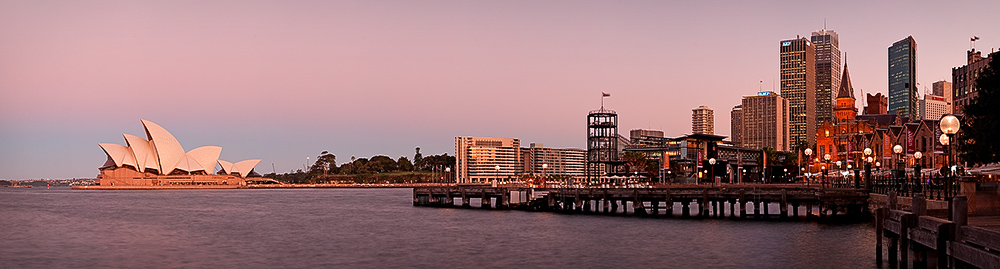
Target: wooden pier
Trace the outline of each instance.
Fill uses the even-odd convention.
[[[917,193],[911,200],[910,211],[901,210],[904,206],[898,204],[894,193],[889,193],[888,204],[876,210],[876,258],[878,263],[882,264],[883,239],[888,239],[888,260],[890,267],[907,268],[912,264],[912,268],[1000,268],[1000,228],[1000,217],[969,217],[968,199],[964,196],[955,197],[951,202],[951,216],[937,217],[928,215],[927,200]]]
[[[860,190],[822,188],[798,185],[725,185],[716,187],[704,185],[673,185],[642,188],[540,188],[469,186],[427,187],[413,188],[413,206],[474,208],[489,209],[513,209],[570,213],[673,217],[693,217],[706,218],[710,217],[749,218],[863,218],[867,217],[868,194]],[[776,204],[778,212],[769,212]]]

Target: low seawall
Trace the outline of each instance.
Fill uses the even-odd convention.
[[[455,184],[439,183],[401,183],[399,184],[260,184],[238,185],[180,185],[138,186],[123,186],[119,185],[113,186],[91,185],[77,185],[72,187],[72,189],[87,190],[167,190],[190,189],[280,189],[303,188],[410,188],[433,187],[443,187],[452,186]]]

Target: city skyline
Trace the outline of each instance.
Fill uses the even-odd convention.
[[[221,146],[223,159],[261,159],[259,173],[294,171],[326,149],[337,156],[340,164],[356,157],[379,155],[412,157],[416,146],[426,155],[453,153],[455,136],[519,137],[525,144],[536,142],[557,148],[586,148],[585,114],[600,107],[600,92],[611,93],[604,106],[618,112],[620,133],[639,128],[662,130],[668,138],[690,133],[689,109],[704,105],[724,112],[760,90],[780,92],[777,42],[823,29],[837,31],[840,51],[849,54],[856,97],[875,92],[887,96],[887,49],[896,41],[911,36],[919,42],[917,72],[918,93],[925,94],[937,80],[951,81],[951,68],[965,65],[970,36],[980,36],[975,48],[987,54],[1000,46],[1000,36],[992,35],[1000,19],[967,13],[968,8],[995,10],[1000,2],[980,1],[916,4],[849,2],[835,5],[771,3],[613,3],[591,2],[535,3],[402,2],[312,3],[234,2],[192,3],[160,2],[61,2],[47,3],[3,1],[0,10],[0,102],[0,179],[95,177],[106,156],[95,143],[114,142],[119,133],[143,133],[133,122],[145,118],[166,126],[190,147]],[[715,121],[716,134],[730,136],[729,116]]]

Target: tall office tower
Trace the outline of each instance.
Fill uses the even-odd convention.
[[[699,106],[698,108],[692,109],[692,132],[695,134],[714,134],[714,111],[706,106]]]
[[[953,93],[952,83],[947,81],[940,81],[934,82],[932,87],[933,91],[933,95],[939,96],[943,98],[946,104],[945,113],[948,114],[954,113],[952,111],[954,94]]]
[[[836,100],[837,103],[835,111],[835,115],[837,122],[845,124],[850,124],[851,121],[855,120],[857,115],[856,100],[853,93],[854,91],[849,75],[847,64],[845,63],[843,70],[843,76]]]
[[[742,105],[737,105],[732,109],[731,114],[731,139],[734,145],[738,147],[742,147],[743,136],[742,135],[743,128],[743,114]]]
[[[765,147],[769,147],[778,151],[788,151],[790,148],[790,140],[789,125],[790,119],[789,102],[779,95],[768,91],[760,92],[755,96],[744,96],[741,104],[743,117],[742,140],[743,147],[755,149],[761,149]]]
[[[978,90],[975,86],[975,80],[982,69],[988,65],[991,57],[996,57],[1000,56],[1000,52],[994,52],[983,58],[980,51],[969,50],[967,53],[967,65],[960,67],[952,68],[952,72],[953,92],[954,96],[953,101],[953,113],[960,114],[964,114],[964,106],[971,104],[978,96]]]
[[[471,137],[455,137],[456,153],[456,173],[459,183],[485,182],[498,181],[514,177],[523,167],[520,150],[520,140],[515,138]]]
[[[901,116],[907,117],[912,120],[916,118],[916,104],[918,95],[916,89],[916,53],[917,45],[911,35],[906,38],[896,42],[888,48],[888,59],[889,63],[888,68],[889,98],[888,113],[892,114],[896,113]]]
[[[865,106],[863,114],[868,115],[883,114],[887,114],[887,110],[888,98],[880,93],[875,94],[877,95],[871,95],[869,92],[866,96],[867,105]]]
[[[780,56],[780,95],[788,101],[790,116],[790,142],[793,147],[800,144],[813,145],[815,141],[816,119],[815,52],[813,44],[806,38],[793,39],[780,41]]]
[[[816,67],[816,126],[822,125],[823,121],[829,120],[833,122],[832,118],[833,114],[831,104],[834,103],[834,90],[839,89],[841,82],[841,57],[839,47],[839,36],[835,31],[824,29],[812,33],[811,40],[815,47]]]

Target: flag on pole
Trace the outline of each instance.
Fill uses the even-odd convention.
[[[608,93],[606,93],[602,92],[602,97],[609,97],[612,96]]]

